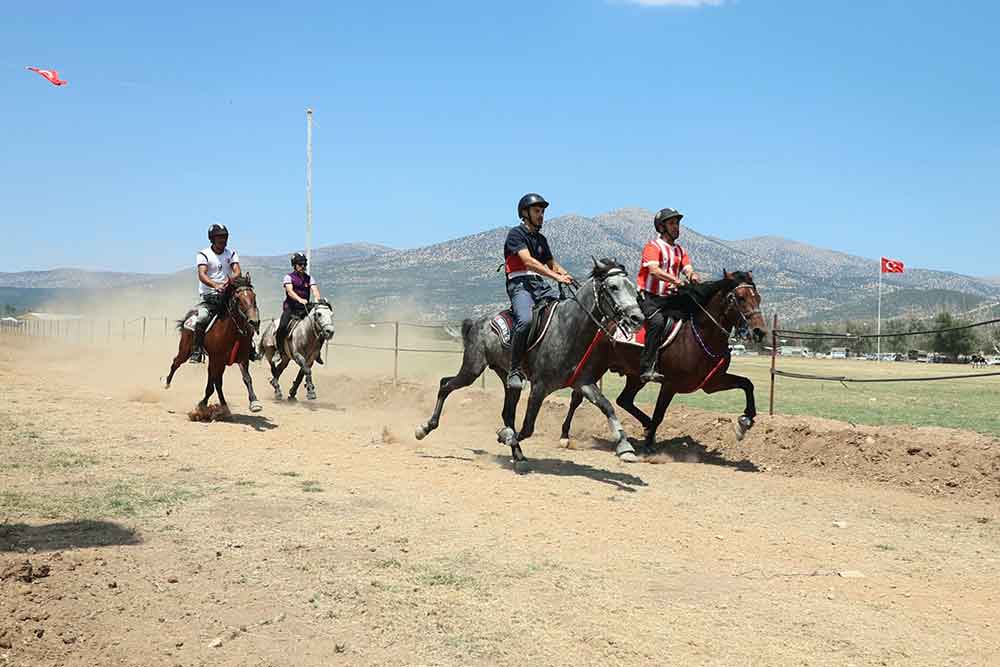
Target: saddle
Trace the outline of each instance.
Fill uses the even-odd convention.
[[[622,334],[620,329],[616,329],[614,338],[616,342],[643,347],[645,346],[646,332],[646,325],[644,322],[640,329],[626,337]],[[675,322],[672,326],[667,337],[659,349],[664,349],[674,341],[683,325],[687,321],[682,319]]]
[[[534,306],[531,326],[529,330],[527,350],[531,350],[539,344],[546,334],[555,311],[561,302],[556,300],[546,299]],[[499,339],[503,348],[510,348],[513,328],[513,314],[510,309],[506,309],[494,316],[490,325],[493,332]]]

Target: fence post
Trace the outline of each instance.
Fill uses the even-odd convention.
[[[167,336],[168,332],[168,321],[166,316],[164,316],[164,322],[163,333],[165,337]]]
[[[146,330],[147,318],[144,316],[142,319],[142,336],[141,341],[143,345],[145,344],[146,334]]]
[[[395,342],[394,343],[394,386],[398,386],[398,370],[399,348],[399,322],[395,320],[394,325]]]
[[[769,408],[769,415],[774,416],[774,406],[775,372],[777,348],[777,335],[776,333],[778,320],[776,312],[773,317],[772,336],[771,370],[770,379]]]
[[[126,339],[126,321],[124,318],[122,321],[122,340],[125,341]]]

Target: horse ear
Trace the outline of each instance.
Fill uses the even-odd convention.
[[[723,269],[723,278],[726,280],[730,280],[732,276],[724,267]]]
[[[752,269],[747,272],[747,276],[750,282],[754,282],[753,281]]]
[[[600,265],[597,259],[592,255],[591,256],[592,260],[594,264],[594,268],[597,269],[601,266]]]

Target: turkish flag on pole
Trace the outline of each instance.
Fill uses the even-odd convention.
[[[881,273],[904,273],[904,262],[897,260],[889,259],[885,257],[881,257]]]
[[[66,85],[67,81],[59,79],[58,72],[55,70],[47,70],[29,66],[25,69],[35,72],[56,86]]]

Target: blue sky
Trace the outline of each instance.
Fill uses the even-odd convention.
[[[130,271],[168,271],[190,264],[209,223],[220,220],[232,229],[232,245],[246,254],[276,254],[304,246],[305,106],[314,107],[314,245],[363,240],[399,247],[419,246],[514,222],[513,204],[524,191],[541,191],[552,203],[550,214],[595,214],[623,206],[678,207],[695,230],[730,240],[770,234],[873,258],[885,253],[914,266],[996,276],[996,231],[1000,218],[999,8],[994,2],[699,0],[570,0],[550,2],[302,2],[276,9],[275,3],[208,3],[62,2],[6,7],[0,29],[0,272],[72,266]],[[70,85],[58,89],[23,67],[54,67]]]

